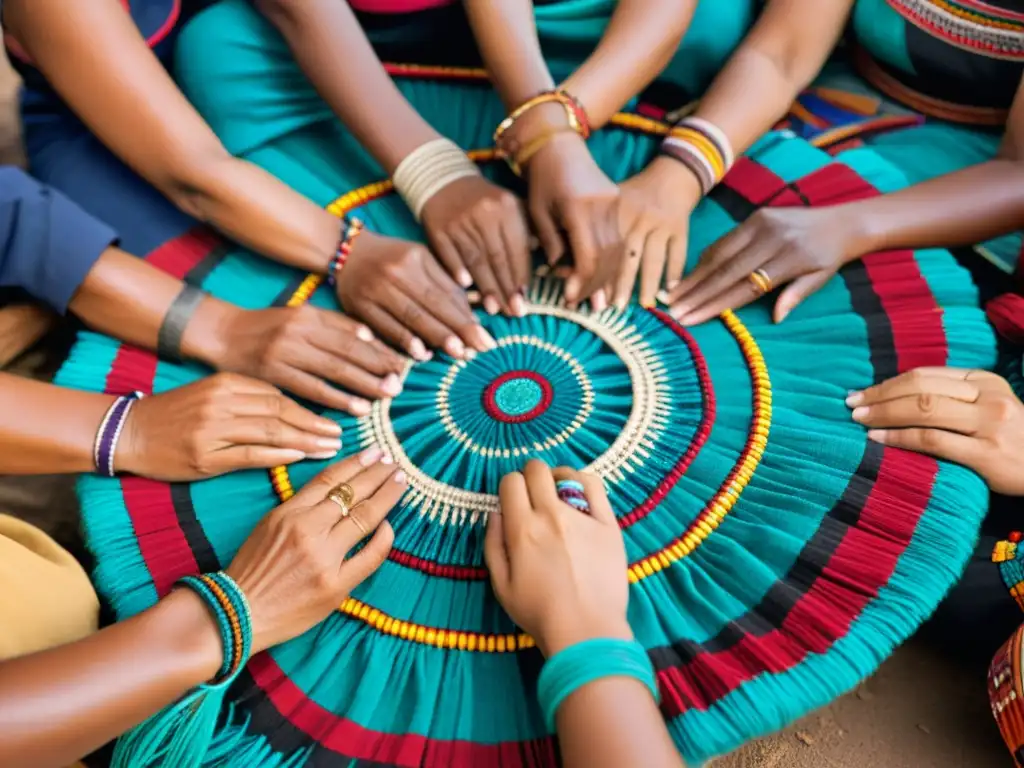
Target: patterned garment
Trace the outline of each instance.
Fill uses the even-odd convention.
[[[1024,625],[1011,636],[1007,642],[996,654],[990,666],[988,680],[988,690],[993,714],[1003,738],[1011,752],[1016,768],[1024,768],[1024,679],[1022,679],[1022,667],[1024,660]]]

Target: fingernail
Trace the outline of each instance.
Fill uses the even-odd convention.
[[[481,326],[477,326],[477,335],[479,340],[485,351],[489,351],[497,348],[497,342],[489,332]]]
[[[382,392],[393,397],[398,395],[402,390],[402,385],[397,375],[393,374],[389,374],[382,380],[380,388]]]
[[[336,435],[340,435],[342,432],[342,427],[338,424],[332,421],[325,419],[318,419],[317,422],[318,427],[324,432]]]
[[[861,406],[854,409],[852,413],[852,418],[856,421],[860,421],[864,420],[868,416],[869,408]]]
[[[306,454],[305,458],[309,460],[328,460],[336,457],[338,451],[325,451],[314,453]]]
[[[670,304],[669,292],[665,290],[661,290],[656,295],[656,299],[660,302],[664,304]]]
[[[852,408],[860,403],[863,399],[863,393],[856,391],[854,391],[849,394],[845,400],[846,405]]]
[[[647,309],[652,309],[655,305],[654,301],[649,300],[642,300],[640,303],[642,308]]]
[[[402,483],[406,482],[407,477],[405,471],[399,470],[394,476],[394,481],[397,483]]]
[[[290,464],[309,458],[304,452],[296,449],[282,449],[278,455],[282,464]]]
[[[573,278],[570,278],[565,285],[565,294],[566,300],[570,302],[575,301],[579,290],[579,281]]]
[[[457,274],[457,281],[462,288],[469,288],[473,283],[472,277],[468,271],[464,269],[460,269]]]
[[[414,338],[409,344],[409,351],[413,358],[420,361],[425,361],[431,359],[431,354],[426,348],[423,342],[418,338]]]
[[[478,355],[477,351],[471,348],[466,348],[465,352],[462,358],[467,361],[472,361]]]
[[[676,318],[680,325],[687,326],[691,324],[692,318],[688,315],[684,314]]]
[[[539,239],[535,236],[530,236],[528,239],[527,245],[530,250],[535,250],[540,247],[540,243]]]
[[[372,332],[368,327],[364,326],[360,326],[357,330],[356,334],[358,338],[366,342],[371,342],[374,340],[374,336]]]
[[[627,305],[627,301],[623,299],[620,299],[615,302],[615,307],[620,311],[624,311]]]
[[[500,306],[496,299],[492,296],[489,295],[484,297],[483,302],[484,309],[491,315],[495,315],[499,312]]]
[[[318,439],[315,444],[330,456],[336,454],[342,447],[342,440],[326,439]]]
[[[448,354],[456,358],[461,358],[465,355],[466,349],[464,343],[457,337],[453,336],[445,340],[444,347]]]
[[[525,303],[523,299],[519,294],[515,294],[510,300],[510,304],[512,312],[516,317],[523,317],[525,314]]]
[[[371,403],[365,400],[356,398],[351,400],[349,409],[352,414],[359,414],[364,415],[370,413],[372,408]]]
[[[679,304],[672,307],[670,311],[672,315],[678,319],[685,317],[689,310],[686,305]]]
[[[383,453],[380,459],[381,464],[390,465],[394,463],[393,457],[388,453]]]
[[[867,436],[870,440],[881,443],[884,443],[887,435],[887,430],[870,430],[867,432]]]
[[[381,450],[378,446],[374,445],[363,450],[359,455],[359,462],[361,466],[366,467],[370,466],[378,462],[383,454]]]
[[[607,308],[607,300],[605,291],[602,289],[595,293],[592,298],[591,303],[594,310],[600,312]]]
[[[677,280],[669,280],[666,285],[668,291],[673,291],[680,282]]]

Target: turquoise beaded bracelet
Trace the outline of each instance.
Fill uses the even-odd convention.
[[[550,658],[545,664],[539,677],[537,694],[549,732],[554,733],[557,710],[567,697],[580,688],[598,679],[621,676],[634,678],[647,686],[655,700],[659,701],[659,691],[655,672],[646,652],[638,642],[612,638],[591,639],[568,647]]]

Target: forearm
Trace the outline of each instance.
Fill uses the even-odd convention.
[[[854,258],[868,253],[899,248],[955,247],[975,244],[1020,229],[1024,224],[1024,162],[1000,158],[891,193],[839,206],[835,209],[836,215],[855,228],[849,256]]]
[[[646,686],[638,680],[624,677],[609,677],[600,679],[580,688],[567,697],[557,711],[557,727],[563,763],[568,768],[616,768],[627,765],[635,765],[640,754],[645,768],[679,768],[683,763],[666,728],[658,707]]]
[[[171,594],[150,610],[75,643],[0,663],[0,765],[40,768],[66,766],[124,732],[216,674],[224,656],[215,625],[199,598],[184,589]]]
[[[697,4],[696,0],[619,0],[604,35],[593,53],[576,72],[561,85],[582,103],[594,128],[604,125],[626,104],[635,97],[661,73],[675,54],[690,23]]]
[[[348,4],[337,0],[257,0],[256,5],[283,35],[298,63],[324,100],[366,149],[390,175],[404,158],[419,146],[440,136],[405,99],[382,65]]]
[[[98,427],[114,398],[110,396],[62,388],[0,372],[0,474],[46,474],[91,472],[93,468],[92,448]]]

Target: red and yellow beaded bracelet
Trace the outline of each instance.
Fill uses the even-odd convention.
[[[334,287],[337,283],[338,275],[345,264],[351,252],[354,242],[364,229],[363,220],[353,217],[343,219],[343,233],[340,239],[335,253],[328,267],[327,278],[328,284]]]

